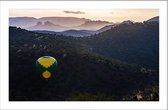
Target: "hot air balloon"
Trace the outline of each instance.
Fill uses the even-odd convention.
[[[58,64],[56,59],[50,56],[41,56],[43,57],[38,58],[36,62],[36,67],[38,71],[39,69],[39,71],[45,79],[47,79],[51,77],[51,76],[54,72]]]

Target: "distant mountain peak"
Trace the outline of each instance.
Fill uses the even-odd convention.
[[[131,20],[128,20],[124,21],[120,24],[127,24],[128,25],[136,23],[135,22]]]
[[[51,21],[48,21],[44,22],[44,25],[47,26],[54,26],[56,25],[50,22]]]
[[[83,24],[102,24],[107,23],[108,24],[110,22],[106,21],[96,20],[94,21],[91,20],[87,21]]]
[[[58,26],[60,25],[55,25],[55,24],[49,21],[47,21],[43,23],[40,21],[38,21],[35,26]]]
[[[37,26],[41,26],[42,25],[42,21],[41,23],[40,21],[36,23]]]
[[[107,25],[103,27],[96,31],[97,34],[111,29],[111,28],[115,26],[116,25]]]
[[[159,16],[158,16],[151,18],[145,22],[159,22]]]
[[[81,25],[80,25],[75,28],[79,28],[81,30],[90,30],[94,31],[99,29],[107,25],[113,24],[107,21],[103,21],[99,20],[95,21],[89,20],[90,21],[86,21]]]

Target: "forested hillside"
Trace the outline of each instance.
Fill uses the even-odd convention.
[[[159,71],[158,73],[159,65],[159,36],[158,23],[153,23],[143,24],[142,23],[129,25],[123,24],[102,33],[93,36],[85,37],[76,37],[48,34],[42,34],[21,29],[22,28],[10,27],[9,30],[9,101],[16,101],[23,100],[28,101],[37,100],[42,101],[46,100],[61,101],[67,100],[72,101],[89,101],[98,100],[96,101],[104,100],[108,101],[131,100],[159,100]],[[46,80],[42,77],[40,73],[36,70],[35,63],[38,58],[47,55],[57,58],[58,63],[58,67],[50,79]]]
[[[123,24],[119,25],[104,32],[93,36],[91,36],[88,38],[82,38],[82,42],[89,46],[92,51],[105,56],[112,58],[118,59],[129,63],[136,64],[146,67],[154,69],[159,69],[159,23],[157,22],[153,22],[149,23],[147,22],[145,23]]]

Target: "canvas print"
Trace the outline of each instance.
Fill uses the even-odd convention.
[[[39,9],[16,9],[14,8],[9,10],[9,101],[159,101],[159,9],[91,9],[87,8],[75,9],[71,8]]]

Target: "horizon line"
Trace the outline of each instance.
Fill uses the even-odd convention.
[[[86,19],[93,21],[102,21],[112,23],[120,23],[124,21],[128,21],[129,20],[135,22],[140,22],[140,21],[131,20],[131,19],[124,20],[120,22],[109,21],[105,20],[96,20],[82,17],[70,17],[66,16],[68,17],[64,16],[46,16],[40,17],[26,16],[9,16],[9,18],[25,18],[23,17],[28,18],[33,18],[37,19],[46,18],[50,18],[54,17],[61,18],[73,18]],[[142,22],[143,22],[155,17],[159,17],[159,14],[158,16],[154,16],[150,18],[143,21]]]

